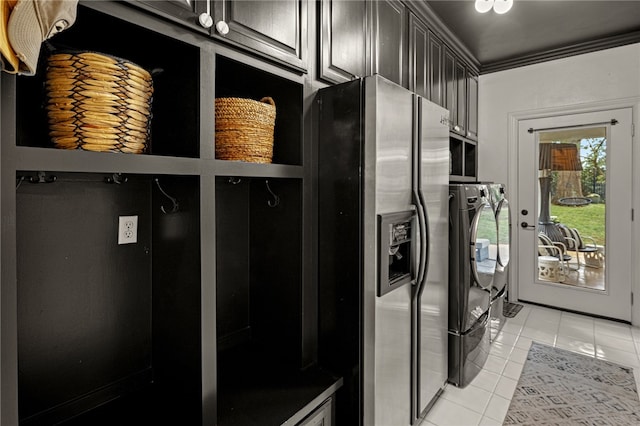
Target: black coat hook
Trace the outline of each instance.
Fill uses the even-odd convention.
[[[161,205],[161,211],[166,214],[170,213],[174,213],[178,211],[179,209],[179,204],[176,198],[172,197],[165,192],[161,186],[158,178],[154,178],[154,180],[158,188],[161,192],[164,195],[173,203],[172,207],[168,212],[163,205],[162,207]]]
[[[116,184],[122,184],[127,182],[128,178],[120,173],[114,173],[110,176],[108,176],[104,178],[105,183]]]
[[[45,172],[39,171],[36,176],[32,176],[29,178],[29,182],[32,183],[52,183],[56,181],[57,177],[54,175],[47,175]]]
[[[273,200],[268,200],[267,203],[270,207],[274,207],[278,206],[280,202],[280,198],[272,191],[269,185],[269,181],[265,180],[266,187],[269,192],[273,198]]]

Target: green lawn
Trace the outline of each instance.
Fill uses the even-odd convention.
[[[599,245],[605,245],[605,204],[591,204],[581,207],[573,207],[554,205],[550,205],[550,212],[551,216],[556,216],[558,221],[572,228],[577,228],[582,236],[590,236],[594,238]]]

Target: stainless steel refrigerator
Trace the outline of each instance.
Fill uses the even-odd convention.
[[[337,424],[372,426],[395,426],[416,424],[433,404],[447,381],[448,255],[448,183],[449,149],[448,111],[379,76],[375,75],[319,90],[317,98],[318,124],[317,152],[318,166],[318,224],[319,232],[318,263],[320,361],[343,375],[344,385],[336,394]]]

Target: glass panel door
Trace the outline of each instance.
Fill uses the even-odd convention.
[[[518,226],[513,228],[518,246],[511,253],[517,253],[518,262],[516,266],[518,299],[580,312],[629,321],[631,312],[632,253],[631,216],[632,153],[631,108],[562,115],[520,121],[518,133],[518,185],[517,206]]]
[[[578,286],[602,291],[606,289],[604,256],[606,243],[606,208],[607,136],[606,127],[594,127],[541,132],[538,137],[540,198],[539,230],[548,240],[540,237],[541,253],[558,258],[557,267],[552,260],[538,259],[546,273],[538,274],[539,280],[552,281],[567,285]]]

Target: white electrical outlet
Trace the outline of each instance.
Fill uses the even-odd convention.
[[[123,244],[136,243],[137,241],[138,220],[138,216],[136,215],[134,216],[119,216],[118,237],[118,244]]]

